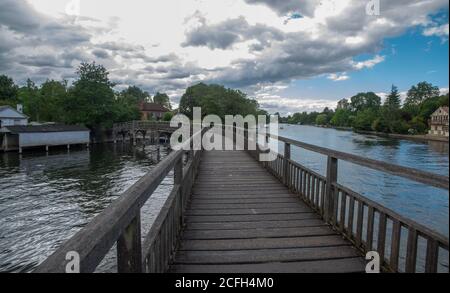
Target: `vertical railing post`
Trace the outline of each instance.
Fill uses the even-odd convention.
[[[174,166],[174,185],[181,185],[183,177],[183,164],[182,160],[183,156],[180,156],[180,157],[176,162]]]
[[[337,182],[338,162],[337,158],[332,157],[328,155],[327,166],[326,182],[325,199],[325,211],[324,213],[326,221],[331,222],[333,218],[334,214],[334,198],[335,194],[333,185]]]
[[[290,174],[289,161],[291,158],[291,146],[290,144],[285,142],[284,147],[284,165],[283,178],[284,184],[288,186],[289,188],[290,178]]]
[[[142,273],[142,259],[141,236],[141,229],[140,210],[138,213],[119,238],[117,242],[117,255],[118,273]]]

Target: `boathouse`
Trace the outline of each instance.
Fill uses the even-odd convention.
[[[25,126],[19,125],[7,126],[0,128],[0,150],[7,151],[17,150],[20,154],[23,148],[37,147],[41,146],[46,148],[47,152],[50,146],[57,146],[66,145],[69,149],[71,145],[83,144],[88,145],[90,137],[90,132],[88,128],[82,126],[72,125],[65,125],[52,124],[48,125],[31,125]]]

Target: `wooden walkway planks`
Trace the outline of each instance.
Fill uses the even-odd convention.
[[[212,151],[203,153],[198,176],[194,185],[190,204],[186,212],[185,224],[178,249],[170,267],[170,272],[196,273],[209,272],[225,273],[248,272],[364,272],[365,262],[356,249],[322,221],[318,215],[285,187],[244,151]]]

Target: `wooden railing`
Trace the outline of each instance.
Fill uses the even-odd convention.
[[[378,251],[385,271],[400,272],[416,272],[419,251],[425,250],[424,271],[431,273],[437,271],[439,260],[446,262],[448,272],[448,258],[449,242],[447,237],[399,214],[337,183],[338,167],[338,160],[344,161],[405,178],[436,187],[447,190],[449,189],[449,177],[391,164],[308,144],[283,137],[268,134],[266,140],[273,139],[284,143],[284,155],[277,154],[274,161],[262,163],[269,171],[293,191],[298,194],[307,204],[321,215],[326,222],[352,242],[364,254],[370,251]],[[291,145],[327,156],[327,168],[325,177],[299,164],[291,159]],[[400,267],[399,260],[400,250],[406,246],[406,254],[404,268]],[[260,152],[259,147],[257,151],[251,151],[256,159]],[[426,243],[419,248],[418,243],[419,238]],[[403,236],[403,229],[407,232],[406,245]]]
[[[172,152],[151,171],[138,181],[94,219],[41,264],[34,272],[38,273],[57,272],[65,272],[68,261],[66,257],[69,252],[75,252],[79,255],[80,273],[93,272],[116,242],[117,244],[117,265],[118,272],[164,272],[167,268],[174,251],[178,236],[182,226],[183,215],[197,171],[202,150],[188,151],[179,150]],[[173,188],[162,209],[153,224],[143,243],[141,241],[141,220],[140,216],[141,208],[172,169],[174,174],[174,183]],[[203,130],[194,135],[203,135]],[[187,162],[183,167],[184,158]]]
[[[158,121],[141,121],[135,120],[137,121],[133,121],[118,123],[113,124],[113,130],[116,131],[122,131],[127,130],[125,131],[142,130],[150,130],[171,131],[175,130],[176,128],[170,126],[170,122],[162,121],[156,122]]]

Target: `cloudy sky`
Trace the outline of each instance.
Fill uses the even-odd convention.
[[[259,101],[262,107],[272,112],[291,113],[301,111],[321,110],[325,106],[335,107],[336,101],[361,91],[388,92],[392,82],[405,92],[411,85],[424,80],[431,82],[445,91],[448,87],[448,32],[448,0],[214,0],[122,0],[0,0],[0,74],[7,74],[21,85],[28,77],[39,83],[48,79],[73,79],[76,66],[83,61],[95,61],[106,66],[119,89],[128,85],[137,85],[152,93],[166,91],[176,105],[186,87],[200,81],[223,84],[230,87],[240,88]],[[367,12],[368,2],[380,2],[379,16]]]

